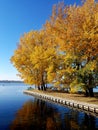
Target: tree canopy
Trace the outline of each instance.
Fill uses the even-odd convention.
[[[25,34],[20,38],[20,41],[18,47],[15,51],[13,56],[11,57],[11,61],[15,67],[16,67],[19,72],[20,77],[27,83],[30,84],[35,84],[40,90],[40,87],[45,90],[47,86],[47,83],[51,83],[55,85],[57,87],[69,87],[71,92],[75,92],[74,91],[79,89],[83,89],[87,95],[93,96],[93,88],[97,86],[98,84],[98,4],[96,1],[92,0],[87,0],[79,6],[74,5],[70,6],[65,6],[63,2],[53,6],[52,16],[50,18],[44,25],[42,29],[38,31],[32,31]]]

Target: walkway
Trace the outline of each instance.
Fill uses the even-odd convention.
[[[40,93],[35,92],[26,90],[25,89],[24,93],[27,94],[31,95],[36,96],[39,98],[43,99],[57,103],[64,105],[66,105],[73,108],[79,109],[83,111],[85,111],[89,113],[92,113],[98,116],[98,105],[94,105],[94,104],[82,102],[68,99],[59,97],[56,97],[51,95]]]

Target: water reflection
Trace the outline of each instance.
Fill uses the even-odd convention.
[[[65,114],[65,122],[67,130],[98,130],[98,126],[95,124],[98,123],[98,118],[95,118],[94,116],[86,114],[87,113],[83,113],[78,111],[71,110],[70,113],[69,112],[66,116]]]
[[[36,100],[33,102],[34,101],[30,101],[26,103],[25,103],[21,110],[19,110],[14,121],[13,122],[10,128],[12,129],[10,130],[17,130],[15,129],[20,130],[18,129],[25,130],[30,130],[32,129],[37,130],[41,129],[40,130],[42,129],[43,130],[47,129],[45,130],[60,130],[61,126],[61,121],[58,119],[60,118],[58,113],[56,109],[55,108],[55,112],[53,107],[49,107],[47,103],[40,100]]]
[[[98,119],[90,115],[88,115],[84,113],[78,112],[80,111],[75,111],[71,109],[60,106],[53,104],[37,99],[34,99],[36,100],[26,102],[21,109],[17,112],[16,117],[12,123],[10,127],[11,130],[20,130],[18,129],[25,130],[98,130],[98,126],[96,125],[98,120]]]

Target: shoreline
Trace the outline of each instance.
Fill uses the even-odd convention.
[[[37,91],[26,90],[24,91],[23,92],[23,93],[34,96],[35,97],[39,97],[37,98],[43,99],[47,101],[49,101],[59,104],[69,107],[73,108],[74,109],[86,112],[89,114],[94,114],[92,115],[98,116],[98,105],[90,103],[88,103],[84,101],[85,102],[75,100],[68,98],[70,99],[66,98],[63,98],[58,96],[54,96],[50,94],[46,94],[39,91],[35,92]]]

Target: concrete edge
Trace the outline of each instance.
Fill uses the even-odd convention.
[[[23,93],[28,94],[34,96],[36,96],[42,99],[46,99],[46,100],[54,102],[60,104],[68,106],[74,108],[79,109],[83,111],[88,111],[86,112],[95,113],[93,114],[98,115],[98,105],[91,104],[83,102],[79,102],[74,100],[65,99],[58,97],[52,96],[47,94],[43,94],[31,91],[26,90],[24,91],[23,92]]]

